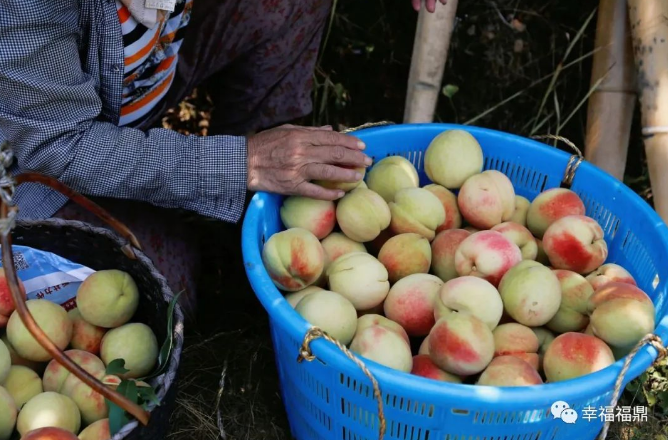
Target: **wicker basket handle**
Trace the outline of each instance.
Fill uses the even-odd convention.
[[[60,364],[91,388],[132,415],[143,425],[147,425],[150,417],[149,412],[116,391],[106,386],[65,355],[49,338],[35,321],[26,305],[26,300],[20,289],[13,257],[11,233],[12,225],[17,210],[17,206],[9,206],[8,201],[0,197],[0,223],[4,225],[0,234],[0,243],[2,247],[2,261],[7,281],[17,312],[27,329],[43,348]],[[34,182],[46,185],[62,193],[106,222],[117,232],[127,239],[129,243],[122,249],[129,258],[137,258],[130,244],[140,248],[138,241],[128,228],[98,205],[51,177],[37,173],[24,173],[13,178],[14,182],[4,183],[12,187],[21,183]]]

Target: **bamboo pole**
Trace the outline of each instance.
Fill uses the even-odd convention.
[[[414,43],[407,93],[404,116],[404,122],[432,122],[441,87],[441,84],[451,36],[453,30],[458,0],[449,0],[445,6],[437,2],[435,13],[429,13],[424,6],[419,11],[417,28]]]
[[[598,14],[595,47],[598,50],[594,53],[591,80],[591,88],[600,80],[599,85],[589,98],[585,147],[585,158],[620,180],[623,180],[627,156],[629,140],[636,97],[635,90],[635,73],[630,30],[626,0],[600,0]]]
[[[655,208],[664,221],[668,222],[668,0],[628,0],[629,12],[638,82],[637,81],[642,117],[643,134],[646,134],[645,147]]]

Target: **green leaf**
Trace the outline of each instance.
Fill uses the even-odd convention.
[[[110,433],[112,437],[121,430],[123,426],[130,422],[130,417],[124,410],[114,403],[106,399],[105,399],[109,408],[109,423]],[[135,403],[138,403],[137,396],[137,388],[134,381],[122,380],[117,389],[117,392],[126,397]]]
[[[451,84],[446,84],[442,89],[442,93],[451,100],[455,94],[459,91],[459,87],[456,85]]]
[[[151,387],[138,387],[138,394],[140,399],[144,404],[145,408],[150,404],[154,404],[159,407],[160,401],[157,396],[154,389]]]
[[[167,338],[162,346],[158,356],[158,368],[154,373],[140,380],[147,380],[161,375],[166,370],[173,347],[173,335],[174,331],[173,326],[174,309],[177,303],[179,297],[183,292],[183,290],[174,296],[168,307],[167,328]]]
[[[125,359],[115,359],[109,363],[106,369],[106,375],[114,375],[119,376],[130,371],[124,368],[125,363]]]

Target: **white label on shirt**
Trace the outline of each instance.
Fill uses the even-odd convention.
[[[174,12],[176,3],[176,0],[146,0],[145,5],[146,8],[166,10],[170,12]]]

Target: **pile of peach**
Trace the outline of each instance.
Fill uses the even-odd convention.
[[[68,440],[72,438],[84,440],[106,440],[110,438],[109,421],[109,409],[104,398],[59,364],[31,335],[13,307],[4,272],[0,268],[0,316],[9,316],[0,326],[7,328],[0,341],[0,440],[6,440],[12,437],[15,428],[22,439],[37,439]],[[48,337],[62,350],[70,348],[64,353],[86,371],[114,390],[124,379],[131,380],[146,376],[157,363],[158,345],[153,331],[143,323],[131,322],[139,303],[138,287],[129,274],[116,270],[104,270],[92,273],[78,288],[76,300],[78,307],[67,312],[63,307],[45,299],[27,300],[26,304],[32,316]],[[124,360],[126,373],[114,375],[107,373],[107,365],[118,359]],[[137,387],[150,386],[144,382],[136,381]]]
[[[585,215],[585,205],[575,192],[561,188],[544,190],[532,202],[516,194],[511,181],[499,171],[483,171],[483,153],[476,139],[467,132],[449,129],[435,138],[426,150],[424,169],[432,183],[420,188],[417,169],[405,158],[394,155],[380,160],[368,171],[365,182],[341,186],[348,192],[338,203],[289,196],[279,212],[286,229],[271,236],[263,248],[263,263],[275,285],[286,293],[286,299],[309,323],[320,327],[360,356],[397,370],[441,381],[496,386],[528,386],[571,379],[601,370],[625,355],[646,334],[654,330],[655,309],[650,298],[636,286],[634,279],[622,266],[606,262],[609,253],[600,225]]]

